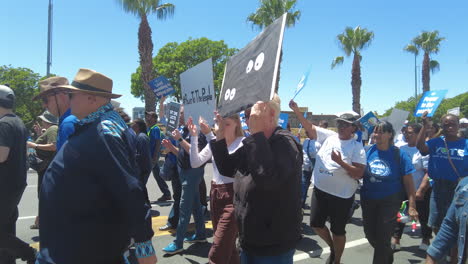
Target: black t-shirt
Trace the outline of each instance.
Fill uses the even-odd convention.
[[[12,191],[18,190],[26,186],[26,176],[27,172],[26,159],[26,145],[28,132],[24,124],[20,118],[12,114],[8,114],[0,118],[0,146],[7,147],[9,148],[9,154],[6,161],[0,164],[0,189]]]

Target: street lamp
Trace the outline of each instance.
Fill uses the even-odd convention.
[[[51,59],[52,53],[52,16],[53,18],[52,10],[53,12],[52,0],[49,0],[48,13],[48,29],[47,48],[47,66],[46,75],[49,76],[50,74]]]

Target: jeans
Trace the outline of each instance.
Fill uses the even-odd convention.
[[[176,165],[174,168],[175,171],[172,178],[171,177],[171,182],[173,194],[173,198],[174,202],[168,217],[167,225],[168,225],[175,229],[177,228],[179,220],[180,204],[181,197],[182,187],[177,167]]]
[[[202,208],[200,201],[199,186],[201,179],[204,175],[204,168],[183,169],[179,168],[179,175],[182,187],[180,206],[179,222],[177,227],[175,243],[178,248],[182,248],[184,238],[190,219],[192,212],[194,217],[196,229],[196,238],[206,238],[206,234],[204,218]]]
[[[453,199],[456,187],[458,183],[457,181],[452,181],[441,179],[433,179],[432,193],[430,199],[430,212],[429,216],[428,225],[434,228],[440,228],[442,222],[445,217]]]
[[[258,256],[247,253],[249,252],[243,251],[241,253],[241,263],[244,264],[293,264],[293,257],[295,252],[295,248],[291,250],[282,254],[274,256]]]
[[[237,224],[234,212],[233,197],[234,199],[234,190],[233,183],[221,184],[215,184],[213,181],[211,185],[210,199],[211,217],[213,225],[213,242],[208,255],[209,261],[210,264],[239,264],[240,262],[239,253],[236,247],[236,240],[238,232]]]
[[[171,196],[171,194],[167,184],[166,183],[160,176],[160,170],[159,165],[157,162],[152,169],[153,175],[153,176],[155,179],[159,188],[163,194],[164,196],[169,197]]]
[[[18,205],[25,189],[13,192],[4,190],[0,190],[0,250],[1,248],[0,257],[0,263],[15,263],[15,259],[20,258],[27,259],[25,260],[35,259],[35,250],[28,245],[28,244],[16,237],[16,222],[18,218]]]
[[[302,202],[302,208],[304,208],[308,190],[311,183],[312,171],[304,171],[303,169],[302,174],[302,190],[301,194]]]
[[[393,233],[396,222],[397,214],[401,204],[401,193],[397,193],[381,199],[361,200],[362,208],[364,232],[368,241],[374,249],[373,264],[389,264],[393,263],[393,251],[391,247],[391,237]]]

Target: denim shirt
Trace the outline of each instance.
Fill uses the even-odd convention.
[[[456,189],[456,192],[454,198],[440,229],[435,239],[426,252],[435,259],[440,259],[456,244],[458,244],[458,259],[457,263],[461,264],[465,253],[465,249],[468,212],[468,177],[466,177],[461,180]]]

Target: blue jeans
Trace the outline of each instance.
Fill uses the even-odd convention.
[[[430,210],[428,222],[428,226],[435,228],[440,228],[443,220],[445,217],[453,199],[456,187],[458,183],[457,181],[452,181],[441,179],[434,179],[433,184],[432,191],[430,199]]]
[[[312,171],[302,171],[302,190],[301,195],[302,207],[304,208],[307,195],[307,192],[311,183]]]
[[[174,167],[175,171],[172,178],[171,177],[171,182],[174,202],[168,217],[167,224],[173,228],[176,229],[178,225],[179,220],[180,204],[182,188],[181,182],[179,176],[178,170],[176,165],[176,167]]]
[[[171,194],[167,184],[166,183],[160,176],[160,170],[159,165],[157,162],[152,169],[153,175],[156,181],[159,188],[165,197],[166,196],[171,196]]]
[[[295,249],[293,249],[289,251],[280,255],[272,256],[258,256],[247,253],[249,252],[243,251],[241,253],[241,264],[293,264],[293,258],[295,251]]]
[[[199,185],[204,174],[204,167],[200,168],[184,169],[179,168],[179,175],[182,187],[182,193],[181,193],[179,222],[177,227],[175,243],[178,248],[182,247],[184,238],[190,219],[192,212],[194,217],[196,229],[196,238],[206,238],[205,224],[203,215],[202,206],[200,202]]]

